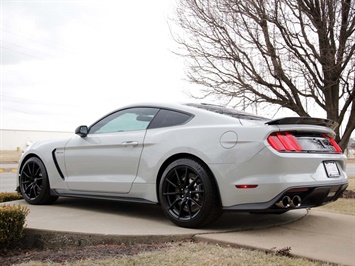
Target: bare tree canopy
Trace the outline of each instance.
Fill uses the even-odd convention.
[[[181,36],[173,36],[183,49],[182,55],[186,57],[189,65],[188,76],[190,81],[204,86],[205,96],[215,95],[229,99],[241,99],[248,104],[256,103],[260,104],[268,103],[290,109],[301,116],[310,116],[307,105],[323,110],[327,117],[342,125],[342,133],[337,129],[337,140],[342,148],[345,148],[355,127],[355,91],[354,87],[355,69],[355,13],[354,0],[231,0],[179,0],[175,22],[184,31]]]

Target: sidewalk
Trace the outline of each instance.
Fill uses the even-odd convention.
[[[250,231],[234,232],[223,234],[210,234],[195,236],[196,240],[212,243],[227,244],[233,246],[243,247],[268,251],[273,250],[278,250],[290,247],[292,255],[317,260],[345,265],[355,265],[355,216],[330,213],[321,211],[311,210],[306,217],[291,223],[275,227]]]

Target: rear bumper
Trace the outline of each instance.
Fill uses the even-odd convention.
[[[242,204],[232,206],[224,207],[224,210],[229,211],[240,211],[265,212],[282,212],[287,211],[293,209],[308,208],[320,206],[336,201],[341,196],[348,186],[348,182],[345,182],[334,185],[306,187],[296,187],[290,188],[284,191],[271,200],[267,202],[260,203]]]
[[[222,203],[225,209],[241,209],[234,206],[249,206],[253,209],[257,209],[254,205],[262,206],[259,209],[268,209],[288,191],[297,188],[309,188],[306,193],[311,193],[314,189],[322,187],[330,187],[332,191],[334,187],[341,186],[348,183],[347,176],[345,172],[346,158],[343,154],[315,154],[293,153],[279,153],[266,146],[252,158],[246,158],[241,155],[235,164],[211,164],[209,165],[216,178]],[[332,162],[338,170],[338,175],[333,176],[327,173],[326,164]],[[237,188],[241,185],[256,185],[256,188],[243,189]]]

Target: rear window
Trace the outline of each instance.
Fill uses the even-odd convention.
[[[189,121],[193,116],[190,114],[175,111],[171,110],[161,109],[156,115],[153,120],[149,126],[149,129],[165,127],[180,125],[185,123]]]
[[[255,120],[266,121],[270,120],[270,119],[259,116],[244,112],[236,110],[231,108],[227,108],[222,106],[208,104],[204,104],[188,103],[187,106],[198,108],[216,113],[225,115],[236,118],[241,119]]]

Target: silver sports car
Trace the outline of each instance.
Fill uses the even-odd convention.
[[[334,139],[334,128],[338,125],[331,120],[323,119],[292,117],[272,120],[219,106],[204,104],[155,104],[149,103],[128,106],[110,113],[89,126],[80,126],[75,130],[76,135],[68,139],[35,143],[24,152],[19,164],[17,189],[29,204],[51,204],[60,196],[80,197],[159,204],[168,218],[178,226],[195,228],[205,226],[216,220],[223,211],[243,211],[257,213],[281,213],[294,209],[320,206],[337,200],[349,184],[344,170],[346,158]]]

